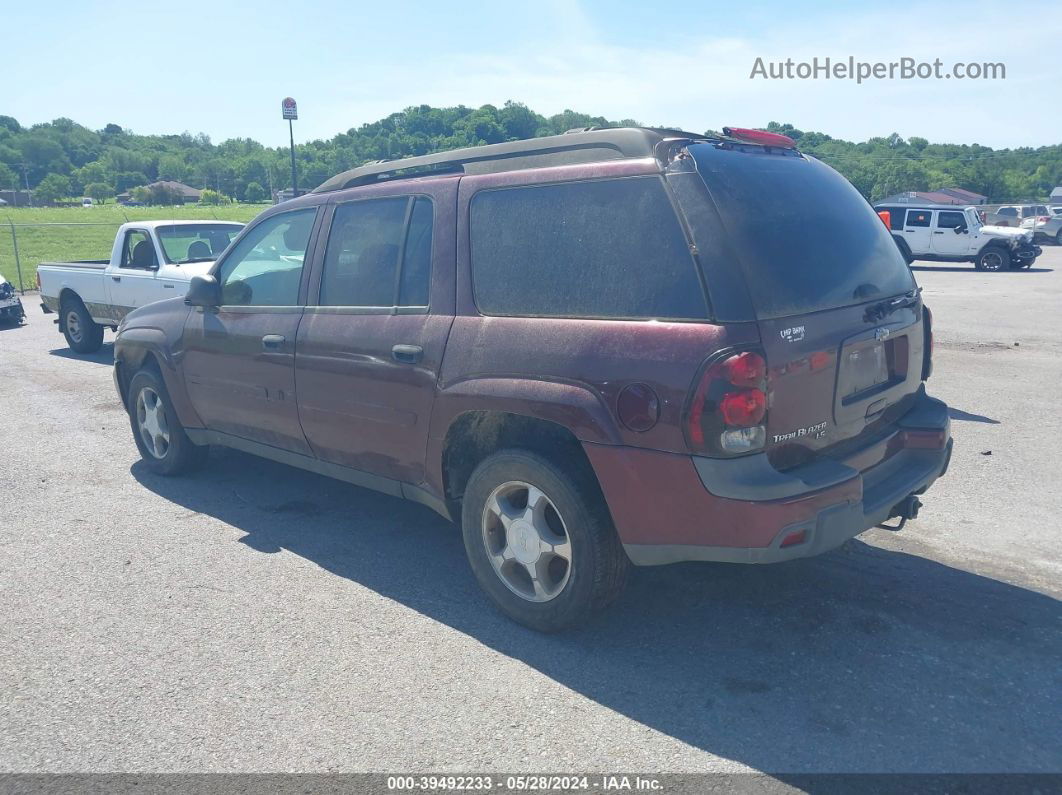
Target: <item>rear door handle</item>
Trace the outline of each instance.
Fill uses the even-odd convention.
[[[414,364],[420,361],[424,349],[420,346],[404,344],[395,344],[392,349],[392,356],[394,360],[403,363],[407,363]]]
[[[941,235],[945,233],[942,231],[934,231],[934,234]]]
[[[282,335],[270,334],[262,337],[262,346],[264,350],[271,351],[276,351],[281,349],[286,341],[286,337]]]
[[[121,277],[119,276],[111,276],[112,280],[115,282],[119,282],[121,281]]]

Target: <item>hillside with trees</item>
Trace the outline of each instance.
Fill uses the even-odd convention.
[[[100,201],[158,180],[174,180],[241,201],[265,201],[273,190],[291,187],[288,149],[270,148],[248,138],[231,139],[215,145],[205,134],[140,135],[112,123],[95,132],[65,117],[25,128],[11,116],[0,116],[0,189],[34,187],[38,202],[88,195]],[[916,137],[905,140],[896,134],[855,143],[773,122],[767,128],[794,137],[802,149],[840,170],[871,201],[899,191],[959,186],[988,196],[995,201],[1042,199],[1062,180],[1062,145],[996,150],[976,144],[938,144]],[[634,120],[613,121],[572,111],[546,117],[517,102],[501,106],[435,108],[423,104],[326,139],[296,145],[300,189],[312,188],[334,174],[369,161],[410,156],[463,147],[560,133],[575,127],[632,125]]]

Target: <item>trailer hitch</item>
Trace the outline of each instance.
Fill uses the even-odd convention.
[[[900,521],[897,525],[893,526],[883,523],[877,525],[878,528],[884,529],[896,532],[902,530],[908,519],[916,519],[922,504],[918,497],[912,494],[893,507],[889,515],[888,519],[899,517]]]

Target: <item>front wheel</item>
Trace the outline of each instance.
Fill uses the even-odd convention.
[[[62,332],[70,348],[79,353],[92,353],[98,351],[102,345],[103,339],[103,327],[94,321],[81,300],[74,298],[68,298],[63,301],[60,308],[60,320]]]
[[[163,475],[175,475],[194,469],[205,461],[209,448],[193,444],[185,432],[174,410],[161,376],[151,368],[137,372],[131,380],[129,392],[129,412],[133,435],[143,461],[153,472]]]
[[[1054,240],[1056,245],[1062,246],[1062,228],[1060,228],[1056,234]]]
[[[616,598],[625,586],[629,563],[592,475],[577,471],[576,467],[561,467],[537,454],[522,450],[505,450],[488,457],[473,472],[463,496],[462,523],[466,552],[478,582],[504,614],[518,622],[538,631],[550,632],[578,626]]]
[[[1011,260],[1010,253],[1006,250],[1002,248],[993,246],[985,249],[978,257],[975,266],[978,270],[994,272],[1006,270],[1011,267]]]

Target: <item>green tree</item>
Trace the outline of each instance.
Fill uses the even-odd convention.
[[[114,188],[106,183],[100,182],[94,182],[85,185],[84,190],[85,195],[102,204],[104,204],[108,198],[112,198],[115,194]]]
[[[258,203],[266,201],[268,195],[265,189],[257,182],[253,181],[247,184],[244,193],[244,200],[251,203]]]
[[[201,204],[212,205],[218,205],[227,204],[231,202],[230,198],[219,192],[211,189],[204,189],[199,200]]]
[[[146,175],[141,172],[121,172],[116,175],[115,182],[115,189],[120,193],[127,191],[135,187],[144,185],[149,181]]]
[[[19,178],[15,171],[0,161],[0,189],[17,189],[19,185]]]
[[[34,191],[34,201],[39,204],[51,204],[69,196],[71,192],[70,180],[65,176],[58,174],[49,174],[43,178]]]

